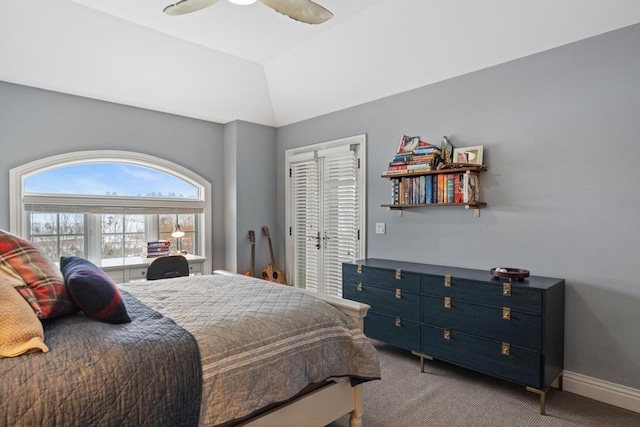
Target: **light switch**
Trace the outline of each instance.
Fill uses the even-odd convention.
[[[386,232],[386,224],[384,223],[376,223],[376,234],[385,234]]]

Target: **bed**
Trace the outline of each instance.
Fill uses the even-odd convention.
[[[0,377],[4,384],[0,391],[0,425],[95,425],[254,426],[322,426],[350,412],[351,427],[361,426],[363,410],[362,383],[380,378],[378,359],[374,348],[362,332],[363,319],[368,309],[366,305],[327,296],[315,296],[305,291],[223,271],[214,274],[117,285],[132,322],[116,325],[90,320],[82,312],[42,321],[45,339],[50,351],[0,360]]]

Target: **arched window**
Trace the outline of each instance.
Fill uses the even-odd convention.
[[[76,255],[95,260],[144,256],[147,241],[170,240],[173,250],[179,249],[171,235],[178,224],[185,234],[181,239],[181,248],[192,254],[205,256],[211,243],[206,237],[206,224],[210,224],[210,184],[200,176],[174,163],[152,156],[130,152],[101,150],[72,153],[46,158],[12,169],[10,173],[11,199],[11,230],[35,242],[55,260],[62,256]]]

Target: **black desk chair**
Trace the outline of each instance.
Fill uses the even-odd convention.
[[[147,280],[154,280],[185,276],[189,276],[189,264],[185,257],[181,255],[172,255],[168,256],[162,256],[153,260],[148,267],[146,276]]]

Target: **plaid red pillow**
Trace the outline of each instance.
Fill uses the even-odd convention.
[[[62,274],[54,262],[33,243],[6,231],[0,229],[0,274],[11,281],[19,292],[27,301],[40,319],[45,319],[75,312],[77,309],[67,293]]]

